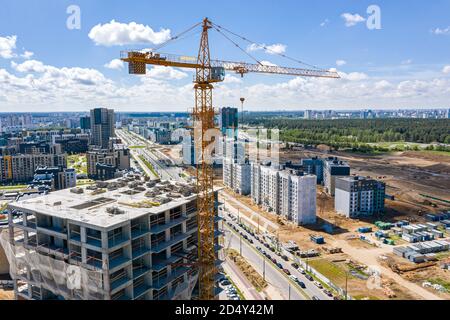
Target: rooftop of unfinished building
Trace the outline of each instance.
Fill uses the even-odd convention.
[[[103,229],[107,229],[124,222],[148,214],[157,214],[189,202],[197,198],[193,184],[169,181],[145,181],[138,175],[129,175],[118,179],[102,182],[98,182],[94,185],[56,191],[36,198],[10,203],[10,207],[17,210],[32,213],[36,212],[69,220],[86,225],[90,225]]]

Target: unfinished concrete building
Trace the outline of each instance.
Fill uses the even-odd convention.
[[[197,250],[197,197],[191,185],[176,182],[144,181],[139,175],[128,175],[122,178],[105,182],[99,182],[94,186],[62,190],[44,196],[9,204],[9,209],[20,215],[10,215],[9,228],[9,238],[2,237],[1,241],[11,266],[10,272],[14,282],[15,295],[17,299],[71,299],[128,300],[149,300],[190,299],[197,283],[198,269],[193,266],[196,260]],[[216,231],[216,249],[219,250],[218,239],[220,232]]]

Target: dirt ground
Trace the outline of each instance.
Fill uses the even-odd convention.
[[[427,281],[434,283],[440,282],[441,283],[446,283],[448,287],[446,288],[450,288],[450,271],[448,270],[441,269],[439,265],[439,260],[443,259],[438,259],[435,264],[420,269],[409,271],[405,271],[401,273],[402,277],[420,286]],[[392,254],[387,254],[389,260],[398,265],[402,269],[412,268],[416,268],[421,265],[411,263],[406,260]],[[427,290],[435,294],[444,299],[449,300],[450,298],[450,291],[446,292],[442,292],[438,291],[433,288],[428,287]],[[387,263],[383,263],[387,266],[390,265]]]
[[[8,291],[7,291],[0,289],[0,300],[13,300],[14,298],[14,292],[10,290]]]
[[[318,150],[306,150],[302,151],[295,151],[283,152],[281,155],[282,160],[299,161],[300,158],[314,156],[337,156],[344,160],[348,161],[351,167],[351,173],[383,180],[387,184],[388,188],[387,193],[405,201],[421,204],[427,199],[420,195],[421,194],[428,195],[445,200],[450,201],[450,156],[425,152],[400,152],[383,155],[360,155],[352,153],[340,152],[335,152],[332,154],[325,153]],[[437,208],[430,206],[423,208],[432,211],[450,207],[449,203],[428,199],[435,204]]]

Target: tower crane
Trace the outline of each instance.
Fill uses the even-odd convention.
[[[128,63],[129,73],[133,74],[142,75],[146,73],[146,65],[150,65],[196,69],[195,79],[194,77],[195,105],[192,112],[194,126],[200,135],[196,142],[196,149],[202,151],[197,156],[196,169],[198,237],[198,255],[196,264],[199,269],[199,300],[213,300],[215,296],[216,257],[215,242],[215,199],[213,187],[213,164],[208,159],[205,151],[210,142],[207,135],[207,131],[214,128],[215,110],[213,106],[213,84],[224,81],[225,71],[231,71],[243,76],[248,73],[276,74],[307,77],[340,78],[335,71],[324,70],[311,66],[304,68],[283,67],[263,64],[255,59],[230,38],[231,35],[236,36],[247,42],[251,41],[234,33],[215,23],[206,18],[201,22],[196,24],[184,32],[153,49],[144,51],[121,51],[121,60]],[[241,50],[258,63],[236,62],[211,59],[208,34],[209,29],[214,29]],[[201,25],[201,34],[199,51],[196,57],[160,53],[159,49],[172,41],[178,40]],[[304,63],[281,54],[285,58],[304,64]],[[270,48],[261,47],[266,50]]]

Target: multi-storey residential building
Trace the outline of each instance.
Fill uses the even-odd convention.
[[[115,129],[114,110],[105,108],[97,108],[90,111],[90,119],[92,140],[92,144],[99,147],[104,148],[108,148],[109,144],[109,139],[115,136]]]
[[[336,178],[341,177],[350,176],[350,166],[345,162],[340,160],[336,157],[329,157],[326,159],[324,159],[323,166],[323,181],[325,190],[329,195],[334,196],[335,192],[335,182]]]
[[[223,158],[223,181],[224,185],[231,189],[235,192],[242,195],[247,195],[251,193],[251,185],[250,181],[251,177],[251,167],[249,162],[239,163],[233,159]]]
[[[313,158],[306,159],[302,159],[301,162],[301,166],[302,168],[306,173],[316,175],[317,179],[317,184],[322,184],[323,180],[323,161],[321,158],[315,157],[311,157]]]
[[[31,184],[36,187],[47,186],[51,190],[59,190],[63,189],[76,187],[77,178],[76,174],[75,169],[71,168],[51,167],[39,167],[35,172],[34,178]]]
[[[219,116],[219,127],[222,132],[222,134],[225,134],[228,129],[237,129],[238,127],[238,109],[233,107],[225,107],[220,109]]]
[[[197,258],[197,197],[191,185],[165,181],[145,183],[139,175],[128,175],[120,179],[102,183],[94,187],[68,189],[51,193],[47,195],[10,204],[9,208],[20,214],[9,218],[9,238],[1,237],[11,268],[11,275],[14,281],[14,291],[17,299],[142,300],[190,299],[198,278],[198,268],[188,267]],[[219,250],[218,238],[222,233],[216,231],[216,250]],[[219,216],[216,216],[215,224],[218,231]],[[217,203],[217,191],[214,199]]]
[[[335,210],[339,213],[345,215],[346,217],[353,218],[360,216],[369,216],[375,214],[384,212],[385,192],[385,183],[375,180],[362,177],[341,177],[336,179],[335,206]]]
[[[89,134],[62,134],[60,135],[56,135],[52,137],[53,141],[53,144],[59,144],[61,147],[61,151],[65,153],[72,154],[84,153],[88,151],[89,148],[90,136]]]
[[[262,206],[265,210],[282,216],[298,225],[311,224],[316,222],[316,176],[307,174],[306,175],[301,171],[291,169],[287,169],[283,166],[279,167],[272,167],[269,165],[261,165],[252,163],[250,169],[251,174],[250,178],[251,184],[251,196],[254,203]]]
[[[0,156],[0,183],[9,182],[28,182],[33,179],[35,171],[38,167],[54,167],[67,168],[67,154],[16,154],[14,155]]]
[[[108,180],[114,178],[115,172],[124,170],[128,170],[130,167],[130,152],[128,148],[121,144],[113,144],[111,149],[94,149],[90,150],[86,153],[87,163],[87,171],[88,177],[95,179],[102,180]]]

